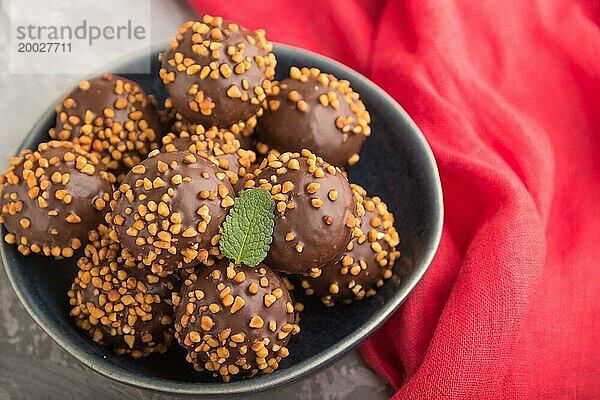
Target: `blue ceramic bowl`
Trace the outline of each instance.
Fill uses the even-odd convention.
[[[76,258],[61,261],[39,256],[23,256],[13,247],[0,240],[3,262],[15,292],[26,309],[39,326],[65,350],[91,369],[122,383],[166,393],[196,395],[234,395],[266,390],[293,382],[316,372],[330,364],[358,345],[377,329],[403,302],[425,273],[433,258],[440,240],[443,215],[442,193],[436,164],[431,151],[421,132],[404,110],[385,92],[362,75],[330,59],[304,50],[277,44],[274,50],[278,60],[277,77],[283,79],[292,65],[315,67],[350,81],[352,86],[361,96],[372,117],[372,136],[362,145],[360,164],[348,170],[350,180],[364,186],[370,194],[381,196],[394,214],[401,241],[402,258],[396,264],[394,276],[371,298],[348,305],[325,308],[316,301],[308,301],[302,316],[301,331],[289,344],[290,356],[283,361],[280,369],[271,374],[223,384],[207,375],[198,373],[185,360],[185,352],[175,343],[166,354],[134,360],[129,357],[115,355],[110,349],[94,344],[86,333],[76,328],[69,314],[70,308],[66,293],[76,272]],[[48,140],[47,130],[55,124],[53,104],[33,127],[20,148],[35,148],[37,144]],[[150,74],[128,76],[162,101],[166,95],[158,73],[159,66],[156,60],[157,48],[152,55],[152,69]],[[122,64],[139,63],[148,58],[147,54],[123,59]],[[110,72],[114,68],[108,67],[103,72]]]

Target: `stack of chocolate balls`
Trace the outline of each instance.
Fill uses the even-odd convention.
[[[371,297],[391,274],[396,259],[400,256],[393,216],[379,196],[369,196],[362,187],[348,182],[343,167],[358,163],[361,144],[371,133],[369,112],[348,82],[314,68],[292,67],[286,80],[274,81],[276,58],[263,30],[251,31],[219,17],[204,16],[200,21],[185,22],[159,60],[162,64],[159,75],[169,96],[162,111],[157,110],[154,98],[129,79],[109,74],[82,81],[56,106],[56,125],[49,132],[49,141],[14,158],[0,181],[2,193],[0,217],[8,233],[4,238],[26,256],[33,253],[56,258],[76,257],[77,272],[68,294],[76,326],[88,332],[94,341],[135,358],[166,351],[174,340],[188,351],[187,359],[194,367],[228,381],[235,376],[244,377],[273,372],[289,353],[289,339],[299,331],[297,312],[303,307],[294,301],[287,282],[294,282],[298,294],[317,297],[327,306]],[[238,194],[249,188],[264,188],[275,202],[274,228],[271,246],[263,262],[255,266],[237,265],[222,256],[219,247],[224,221]]]

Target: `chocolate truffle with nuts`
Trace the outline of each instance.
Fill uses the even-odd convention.
[[[193,153],[208,159],[221,168],[226,171],[230,181],[235,190],[243,188],[243,180],[239,179],[246,176],[250,169],[252,164],[256,162],[256,155],[254,151],[241,148],[239,141],[233,133],[227,130],[220,130],[215,127],[205,130],[201,125],[197,125],[194,132],[181,131],[178,135],[173,133],[168,133],[163,139],[163,146],[161,151],[166,152],[188,150]]]
[[[146,95],[137,83],[122,77],[110,74],[105,74],[99,77],[79,82],[78,86],[65,96],[63,102],[56,106],[56,127],[52,128],[49,133],[52,138],[71,141],[81,146],[88,151],[93,151],[99,154],[104,165],[111,171],[121,174],[145,159],[150,151],[159,147],[159,142],[161,129],[160,122],[154,99]]]
[[[225,21],[220,17],[205,15],[200,22],[189,21],[184,23],[164,54],[160,56],[162,63],[160,76],[173,103],[178,112],[191,122],[222,128],[230,128],[241,121],[245,121],[257,114],[266,95],[270,92],[275,71],[276,60],[272,51],[272,44],[266,39],[264,30],[250,31],[235,23]]]
[[[299,331],[299,327],[295,323],[295,310],[289,293],[282,281],[274,272],[262,263],[255,267],[237,266],[225,260],[221,260],[212,267],[205,267],[192,274],[185,280],[179,293],[173,293],[173,303],[175,310],[175,335],[179,343],[191,353],[187,360],[194,362],[197,368],[203,368],[228,381],[233,375],[252,376],[259,372],[270,373],[277,369],[279,361],[288,355],[287,344],[291,336]]]
[[[37,151],[24,150],[19,157],[10,158],[10,165],[4,175],[0,175],[0,187],[2,195],[0,221],[4,223],[8,233],[4,238],[8,243],[18,245],[18,250],[23,254],[38,253],[59,258],[72,256],[85,242],[89,232],[97,227],[103,221],[113,190],[112,184],[115,179],[112,174],[105,171],[96,155],[92,154],[69,142],[51,141],[39,145]]]
[[[187,151],[163,153],[156,150],[150,153],[149,158],[133,168],[115,193],[110,204],[112,212],[107,215],[107,222],[112,223],[121,241],[124,257],[129,260],[133,259],[151,267],[154,273],[159,274],[163,271],[170,271],[206,261],[211,254],[218,254],[218,244],[220,227],[229,209],[233,204],[234,191],[225,172],[206,159]]]
[[[78,327],[87,331],[96,343],[113,347],[117,354],[128,354],[135,358],[143,357],[156,352],[165,353],[173,338],[173,312],[170,293],[178,289],[178,282],[174,275],[167,277],[159,277],[146,269],[124,267],[115,256],[114,249],[96,245],[104,240],[113,245],[117,244],[110,238],[103,238],[101,233],[96,243],[86,246],[86,255],[78,260],[78,272],[68,293],[71,308],[71,313]]]
[[[339,168],[327,163],[306,149],[301,154],[287,152],[280,155],[270,154],[253,173],[254,177],[246,182],[246,188],[261,187],[270,192],[276,204],[276,213],[273,240],[265,262],[273,269],[288,273],[301,273],[316,276],[320,275],[321,269],[332,265],[339,260],[351,239],[358,220],[354,215],[357,204],[348,181]]]
[[[336,300],[341,300],[345,303],[373,296],[378,288],[382,286],[385,279],[389,279],[392,275],[392,269],[396,260],[400,257],[400,252],[395,248],[399,243],[399,237],[394,225],[394,218],[383,201],[378,196],[368,197],[364,189],[357,185],[352,185],[359,201],[358,212],[362,222],[359,233],[348,245],[342,259],[332,268],[326,269],[321,276],[316,278],[306,277],[299,277],[300,285],[308,295],[318,296],[325,305],[330,306],[334,305]]]
[[[309,149],[336,166],[353,165],[358,162],[360,148],[366,137],[370,135],[370,116],[357,93],[352,90],[348,81],[337,79],[334,75],[322,73],[316,68],[305,68],[290,67],[290,77],[273,87],[272,93],[266,101],[264,115],[258,122],[257,133],[259,142],[280,151],[299,151],[304,148]]]

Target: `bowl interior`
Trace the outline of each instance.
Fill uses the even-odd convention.
[[[350,305],[327,308],[316,302],[302,298],[307,310],[302,313],[301,330],[290,342],[290,355],[273,374],[225,384],[217,382],[208,375],[198,373],[184,360],[185,352],[176,343],[165,355],[155,355],[139,360],[116,355],[109,349],[95,345],[85,332],[78,330],[69,316],[70,309],[66,293],[75,274],[75,258],[61,261],[39,256],[24,257],[13,247],[1,241],[5,267],[18,296],[37,323],[64,348],[88,366],[105,375],[126,383],[165,392],[187,394],[232,394],[263,390],[301,378],[332,362],[366,338],[399,306],[427,269],[439,242],[442,218],[441,191],[436,166],[428,146],[419,131],[402,109],[377,87],[357,73],[322,56],[278,44],[274,49],[278,60],[277,79],[284,78],[291,65],[316,67],[350,81],[353,87],[361,96],[372,116],[372,135],[362,147],[360,164],[349,169],[350,180],[364,186],[371,195],[380,195],[394,213],[401,240],[400,248],[402,256],[395,268],[395,274],[374,297]],[[127,76],[140,83],[147,92],[155,95],[161,105],[166,94],[159,78],[155,51],[152,55],[152,74]],[[47,132],[54,123],[55,113],[50,109],[32,129],[22,148],[31,148],[48,139]],[[138,63],[146,55],[125,59],[123,63]]]

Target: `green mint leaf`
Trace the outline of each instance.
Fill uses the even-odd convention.
[[[275,204],[269,192],[261,187],[245,190],[235,199],[234,204],[226,218],[223,227],[223,233],[219,242],[219,246],[222,253],[238,265],[242,263],[252,267],[258,265],[266,256],[272,241]]]

